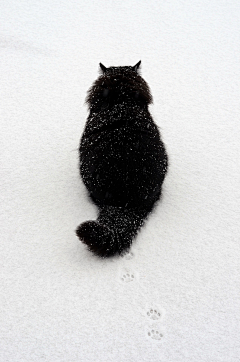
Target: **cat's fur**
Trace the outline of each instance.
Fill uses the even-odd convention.
[[[99,207],[99,215],[96,221],[87,221],[81,224],[76,231],[79,238],[87,245],[90,250],[99,256],[106,257],[126,252],[130,247],[134,237],[161,194],[161,187],[167,170],[168,162],[167,154],[158,129],[149,112],[148,106],[153,100],[148,86],[139,73],[140,60],[135,66],[113,67],[107,68],[100,63],[100,68],[102,73],[89,90],[86,100],[90,111],[80,143],[80,173],[92,200]]]

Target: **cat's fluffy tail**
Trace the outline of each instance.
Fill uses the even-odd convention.
[[[101,209],[98,217],[96,221],[87,221],[83,223],[77,228],[76,233],[80,240],[87,245],[92,252],[101,257],[108,257],[117,254],[122,254],[130,248],[133,239],[139,229],[142,225],[149,212],[140,208],[136,209],[130,209],[122,207],[106,206]]]

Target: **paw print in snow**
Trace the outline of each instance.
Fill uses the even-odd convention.
[[[125,283],[130,282],[134,280],[134,274],[130,273],[126,273],[122,275],[121,280]]]
[[[163,333],[157,328],[152,328],[151,330],[149,329],[147,333],[148,337],[154,340],[158,340],[158,341],[162,340],[163,336]]]
[[[158,320],[162,317],[162,313],[159,309],[155,308],[151,308],[147,310],[147,315],[150,319],[154,320]]]
[[[131,260],[134,256],[134,255],[131,251],[129,252],[128,253],[124,255],[124,258],[127,260]]]

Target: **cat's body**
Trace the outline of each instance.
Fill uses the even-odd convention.
[[[147,84],[138,73],[139,62],[133,67],[114,67],[106,68],[100,64],[103,73],[96,81],[88,92],[87,102],[89,106],[90,112],[80,144],[80,173],[92,200],[99,207],[99,215],[97,221],[87,221],[80,225],[76,232],[78,236],[95,254],[104,257],[123,253],[129,249],[134,237],[161,194],[161,188],[167,169],[168,161],[164,145],[160,138],[160,133],[148,110],[148,105],[153,101]]]

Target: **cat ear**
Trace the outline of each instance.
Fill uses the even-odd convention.
[[[105,73],[107,69],[102,63],[99,63],[101,69],[103,73]]]
[[[141,59],[136,65],[132,67],[135,72],[136,70],[136,73],[141,63]]]

